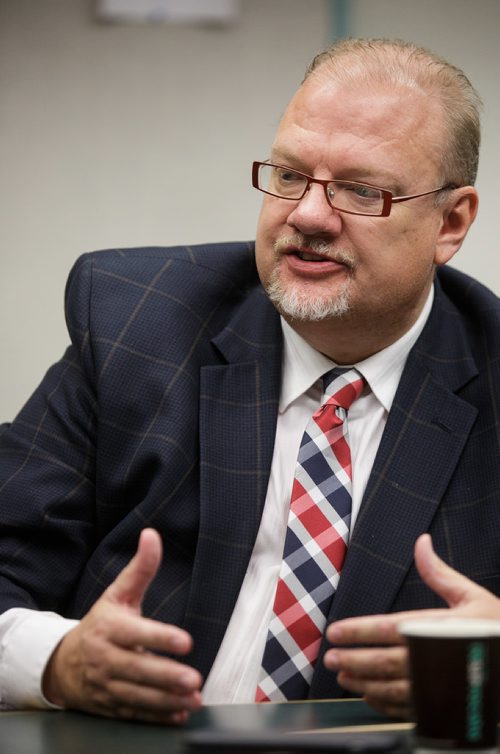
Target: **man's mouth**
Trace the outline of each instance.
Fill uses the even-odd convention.
[[[317,265],[317,273],[338,270],[345,267],[352,272],[356,266],[352,255],[343,249],[333,249],[332,244],[323,240],[313,239],[308,241],[299,234],[295,236],[279,238],[274,245],[274,249],[277,261],[285,256],[296,270],[302,269],[303,274],[307,274],[307,269],[312,271]],[[292,264],[295,259],[297,264]]]
[[[301,260],[311,262],[317,262],[334,261],[330,258],[325,256],[303,251],[299,250],[289,252],[299,257]]]
[[[295,246],[291,246],[283,250],[285,255],[297,258],[304,262],[307,262],[317,264],[343,264],[343,262],[336,260],[329,252],[321,253],[315,252],[308,248],[297,247]]]

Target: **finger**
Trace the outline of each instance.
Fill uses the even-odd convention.
[[[103,688],[96,689],[89,702],[89,706],[94,710],[106,710],[113,711],[121,717],[132,717],[135,710],[138,714],[147,713],[156,713],[162,715],[166,713],[195,711],[201,707],[202,699],[200,691],[195,691],[185,694],[179,694],[120,680],[110,682]]]
[[[341,620],[329,625],[326,631],[327,639],[333,644],[339,645],[352,644],[370,644],[391,645],[403,643],[403,639],[399,633],[398,626],[402,621],[414,618],[423,618],[424,612],[419,610],[383,615],[354,617]],[[425,610],[425,618],[442,617],[448,611],[443,609]]]
[[[153,529],[145,529],[141,532],[136,554],[108,588],[105,593],[106,598],[114,602],[127,605],[139,612],[146,591],[156,574],[161,563],[162,555],[162,545],[160,535]]]
[[[347,673],[351,676],[366,679],[383,680],[408,678],[408,653],[406,647],[400,646],[393,647],[382,647],[362,649],[339,649],[329,650],[325,653],[324,660],[325,665],[328,669],[342,673]]]
[[[166,710],[162,711],[132,708],[125,705],[118,707],[94,706],[80,706],[78,710],[102,717],[115,719],[130,720],[157,724],[177,726],[184,725],[188,719],[190,714],[189,710],[175,711]]]
[[[108,708],[92,709],[86,709],[85,711],[92,714],[107,718],[138,721],[146,723],[178,727],[183,725],[187,722],[190,713],[186,710],[173,712],[167,711],[162,711],[140,710],[123,706],[119,709]]]
[[[484,591],[486,591],[449,566],[434,552],[430,535],[425,533],[417,539],[415,546],[415,561],[418,572],[425,583],[435,592],[446,601],[451,608],[471,600]]]
[[[188,632],[176,626],[138,615],[117,612],[115,606],[96,603],[91,614],[92,627],[95,631],[104,648],[115,644],[135,651],[142,650],[159,651],[179,655],[186,655],[192,650],[193,642],[192,638]],[[88,620],[84,619],[81,625],[85,622],[84,629]]]
[[[341,673],[336,677],[341,686],[350,692],[364,696],[367,701],[373,706],[376,704],[378,709],[388,715],[390,710],[396,716],[404,716],[408,715],[410,708],[410,682],[406,679],[400,679],[389,681],[377,681],[370,679],[365,679],[352,676],[346,673]]]
[[[162,692],[181,695],[189,694],[200,690],[203,680],[201,675],[196,669],[169,658],[165,658],[146,652],[132,652],[116,647],[111,647],[106,654],[106,664],[96,660],[91,664],[86,665],[86,680],[88,684],[96,687],[103,686],[116,681],[139,686],[143,688],[157,689]]]
[[[190,713],[199,709],[202,705],[202,694],[198,691],[185,695],[176,695],[121,682],[115,682],[109,684],[106,688],[96,689],[93,694],[88,696],[84,703],[78,704],[78,709],[102,716],[126,719],[130,719],[171,724],[181,724],[186,721]]]
[[[326,633],[328,640],[334,644],[362,644],[367,643],[386,644],[390,645],[400,643],[401,639],[397,630],[397,614],[390,615],[367,616],[345,619],[332,624],[327,629]]]
[[[388,717],[392,718],[401,719],[407,721],[413,719],[413,711],[410,703],[403,703],[399,704],[384,700],[379,699],[365,695],[364,699],[370,706],[378,712]]]

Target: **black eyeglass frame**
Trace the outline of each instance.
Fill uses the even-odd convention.
[[[252,165],[252,183],[253,187],[262,192],[281,199],[293,201],[300,201],[305,195],[309,189],[311,184],[316,183],[323,186],[326,199],[329,205],[337,211],[359,216],[378,217],[389,217],[392,205],[398,203],[444,191],[459,188],[454,184],[450,183],[435,189],[414,195],[394,196],[391,191],[369,184],[354,181],[350,181],[331,179],[318,179],[310,176],[302,172],[283,165],[272,163],[268,161],[254,161]],[[370,188],[381,192],[383,201],[382,211],[378,214],[364,213],[335,207],[328,195],[328,185],[332,183],[359,186]],[[259,171],[261,166],[281,168],[292,172],[306,179],[306,185],[300,197],[285,197],[266,190],[259,186]]]

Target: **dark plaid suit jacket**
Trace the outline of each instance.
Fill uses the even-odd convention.
[[[63,359],[52,368],[12,425],[3,425],[0,438],[0,611],[15,605],[57,611],[68,616],[82,616],[133,554],[141,527],[153,526],[162,533],[165,551],[164,563],[148,594],[143,610],[151,617],[181,625],[193,634],[196,646],[188,662],[208,673],[234,607],[258,530],[271,462],[280,387],[281,337],[279,318],[260,286],[255,268],[253,243],[193,247],[114,250],[83,256],[74,267],[67,285],[67,320],[72,342]],[[500,309],[497,297],[463,274],[446,268],[438,270],[433,311],[406,364],[366,491],[330,617],[428,607],[440,603],[417,577],[412,556],[414,541],[421,532],[431,531],[437,551],[453,566],[500,594],[500,482],[499,425]],[[332,697],[343,693],[319,661],[311,689],[312,697]]]

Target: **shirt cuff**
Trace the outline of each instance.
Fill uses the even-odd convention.
[[[0,616],[0,709],[25,709],[29,708],[50,709],[60,709],[45,698],[42,692],[42,678],[47,663],[58,644],[67,633],[78,624],[78,621],[66,619],[52,612],[42,612],[21,608],[13,608]]]

